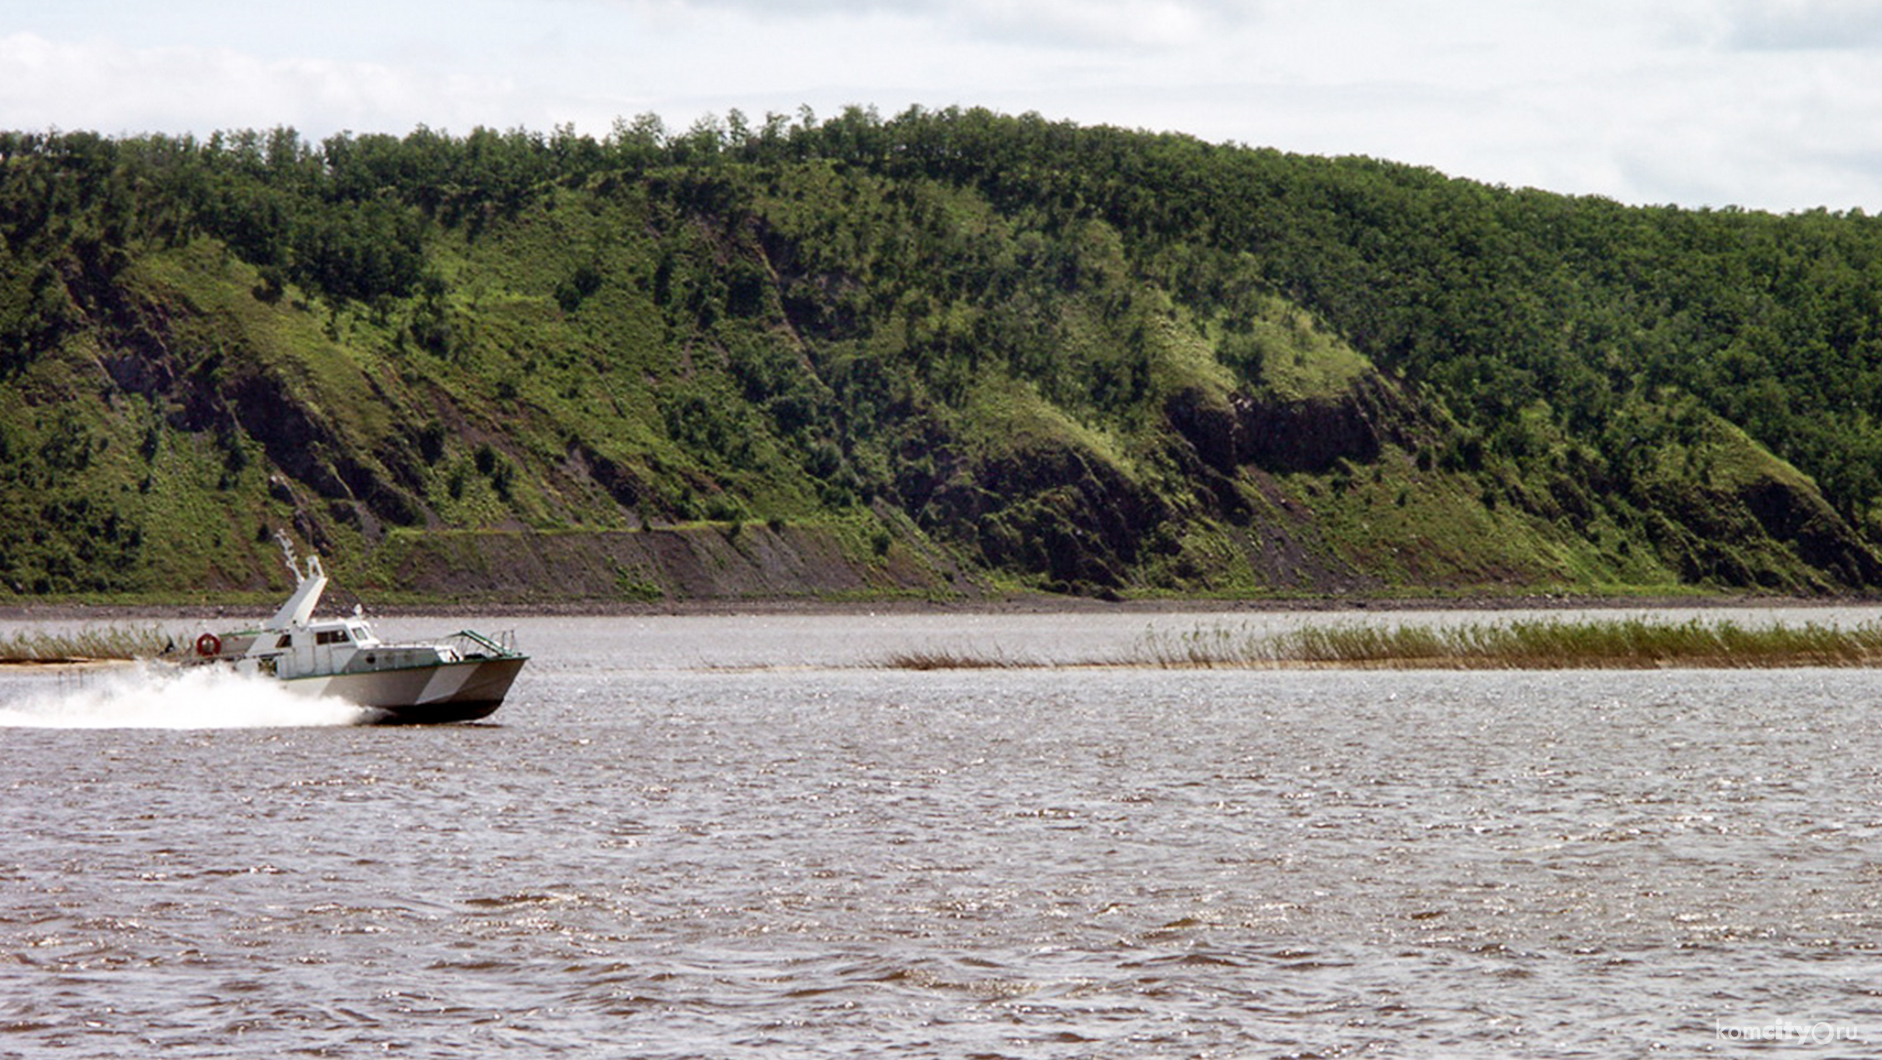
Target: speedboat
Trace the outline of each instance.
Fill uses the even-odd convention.
[[[193,643],[193,663],[229,665],[237,672],[275,679],[294,693],[339,698],[373,710],[372,721],[383,724],[433,724],[469,721],[486,717],[497,710],[528,657],[515,649],[511,636],[491,637],[466,630],[432,642],[389,642],[380,640],[356,608],[353,616],[315,621],[312,615],[329,580],[317,556],[308,557],[304,572],[289,554],[287,564],[297,582],[296,590],[273,617],[257,629],[203,634]]]

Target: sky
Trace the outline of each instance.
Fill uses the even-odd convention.
[[[834,115],[847,105],[873,106],[886,118],[911,107],[973,106],[1323,155],[1369,155],[1495,184],[1686,206],[1882,211],[1882,0],[794,0],[248,0],[0,0],[0,129],[189,133],[289,125],[313,141],[340,131],[405,133],[420,125],[461,136],[478,126],[549,131],[561,124],[604,137],[617,120],[653,112],[675,131],[736,107],[757,122],[769,113]]]

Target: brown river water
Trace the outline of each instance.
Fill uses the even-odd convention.
[[[1148,630],[1328,620],[1284,615],[839,616],[511,619],[532,662],[489,724],[422,729],[359,728],[351,712],[231,678],[170,681],[142,672],[0,674],[0,1057],[1349,1057],[1882,1056],[1882,675],[1866,670],[1576,672],[1172,671],[1125,667],[906,672],[867,665],[908,647],[992,651],[1031,661],[1081,661],[1125,650]],[[399,620],[382,633],[438,632],[438,624]]]

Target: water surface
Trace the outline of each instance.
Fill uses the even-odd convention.
[[[1225,1057],[1316,1055],[1613,1057],[1757,1051],[1748,1035],[1784,1035],[1781,1056],[1860,1056],[1882,1045],[1882,738],[1876,673],[1844,670],[1577,673],[1171,672],[1124,668],[910,673],[858,667],[901,647],[982,648],[1067,658],[1128,646],[1153,621],[1182,630],[1196,616],[1001,616],[517,620],[519,640],[537,656],[492,724],[428,729],[363,729],[238,682],[177,692],[128,675],[0,677],[0,1056],[279,1055]],[[235,728],[249,702],[268,724]]]

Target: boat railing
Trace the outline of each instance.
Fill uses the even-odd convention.
[[[488,657],[509,657],[519,655],[516,645],[515,630],[508,630],[488,635],[464,629],[444,639],[444,643],[454,647],[461,658]]]

